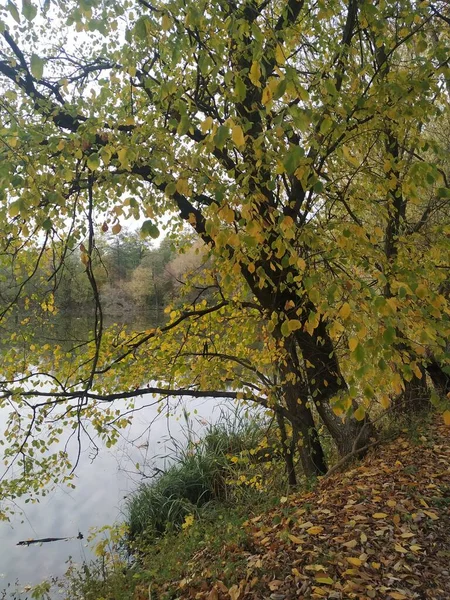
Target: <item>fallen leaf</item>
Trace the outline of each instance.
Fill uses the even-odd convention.
[[[312,535],[316,535],[320,534],[323,530],[324,528],[321,526],[313,526],[306,530],[308,534]]]
[[[429,517],[433,520],[438,520],[439,518],[437,514],[433,512],[425,510],[423,512]]]
[[[385,513],[381,512],[379,513],[375,513],[371,516],[375,519],[383,519],[387,517],[388,515]]]
[[[284,583],[282,580],[278,580],[277,579],[270,581],[268,585],[271,591],[275,591]]]
[[[293,535],[289,534],[288,533],[288,537],[293,543],[297,544],[301,544],[305,541],[303,539]]]
[[[359,558],[353,557],[348,557],[346,560],[351,564],[354,566],[358,567],[361,566],[362,562]]]
[[[320,577],[316,577],[316,581],[323,584],[333,585],[334,584],[334,580],[329,577],[322,577],[318,576]]]

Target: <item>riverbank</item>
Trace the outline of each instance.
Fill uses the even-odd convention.
[[[90,599],[101,597],[119,600],[176,599],[219,600],[245,600],[266,598],[280,600],[325,598],[329,599],[446,600],[450,597],[450,430],[438,418],[422,430],[404,431],[393,441],[373,449],[362,463],[345,472],[324,479],[311,491],[279,497],[276,506],[270,508],[270,499],[266,498],[267,506],[261,511],[257,505],[212,512],[209,519],[189,522],[180,532],[169,534],[142,550],[140,562],[127,570],[111,569],[103,580],[100,572],[91,571],[88,578],[72,573],[69,597]]]

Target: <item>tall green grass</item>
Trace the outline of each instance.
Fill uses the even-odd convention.
[[[150,541],[159,537],[168,531],[179,528],[183,523],[188,515],[198,516],[200,512],[212,504],[232,502],[234,486],[230,481],[236,481],[235,472],[237,468],[232,459],[256,449],[266,435],[270,427],[264,418],[242,412],[222,412],[218,422],[208,426],[200,438],[195,434],[189,417],[185,414],[185,438],[182,443],[174,442],[171,452],[172,465],[160,477],[151,483],[142,484],[128,500],[125,507],[125,516],[129,531],[130,540],[143,539]]]

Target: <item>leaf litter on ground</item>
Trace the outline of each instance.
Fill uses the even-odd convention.
[[[246,568],[236,567],[234,582],[228,586],[219,578],[212,578],[208,564],[212,558],[206,550],[197,555],[186,565],[185,577],[181,580],[169,582],[156,591],[158,597],[204,600],[290,600],[294,599],[363,600],[450,600],[450,428],[438,422],[414,443],[403,436],[388,445],[377,447],[359,464],[345,473],[338,473],[320,482],[315,490],[282,498],[279,506],[245,522],[248,540],[244,545],[229,544],[220,551],[224,564],[239,557]]]

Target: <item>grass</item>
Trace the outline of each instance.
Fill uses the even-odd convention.
[[[182,580],[187,567],[200,561],[208,565],[207,573],[201,575],[206,578],[220,578],[227,586],[240,572],[244,577],[247,564],[246,557],[252,549],[248,534],[242,523],[265,509],[272,508],[286,491],[283,463],[272,446],[277,444],[274,428],[263,419],[237,412],[222,414],[217,423],[208,426],[201,437],[195,434],[190,420],[186,414],[185,439],[183,443],[173,442],[171,466],[154,482],[141,485],[127,501],[124,514],[128,532],[124,543],[118,538],[110,544],[99,544],[99,559],[81,568],[75,565],[70,566],[66,576],[60,583],[62,597],[77,600],[126,600],[148,598],[148,581],[161,588],[168,584],[167,594],[160,597],[171,600],[170,582]],[[274,462],[267,462],[266,455],[274,456]]]
[[[174,462],[157,480],[149,484],[142,484],[129,499],[125,507],[125,519],[128,525],[130,541],[140,540],[153,541],[164,535],[181,527],[189,515],[198,519],[201,512],[211,511],[216,504],[232,506],[246,501],[243,496],[261,495],[261,483],[266,465],[260,460],[261,448],[264,452],[268,445],[267,434],[271,435],[270,426],[261,418],[250,417],[240,413],[228,414],[224,412],[218,422],[209,426],[201,439],[194,434],[192,425],[186,414],[185,444],[174,443],[172,454]]]

